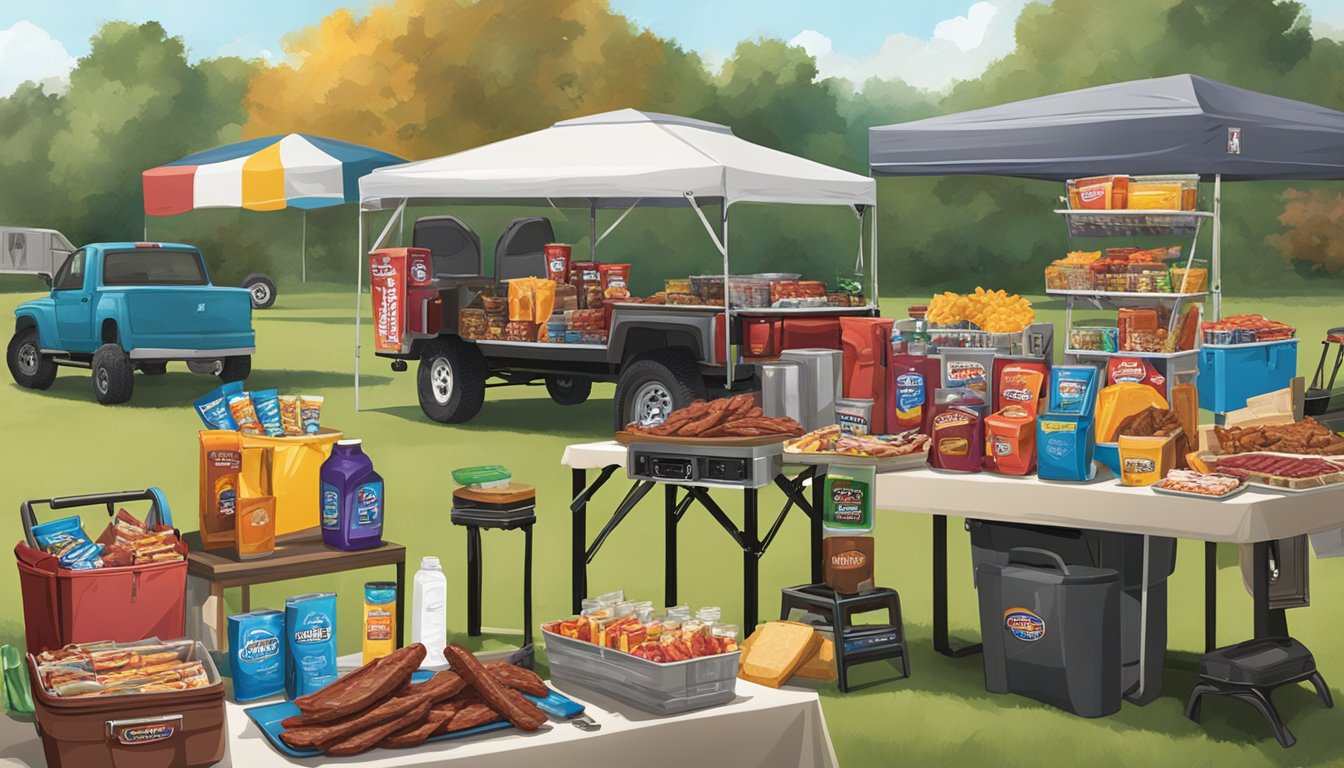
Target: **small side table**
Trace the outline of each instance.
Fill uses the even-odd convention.
[[[251,610],[250,585],[332,574],[371,567],[395,565],[397,590],[396,617],[396,645],[401,648],[404,643],[405,562],[407,550],[402,545],[385,541],[379,547],[349,552],[324,546],[320,529],[308,529],[277,537],[275,554],[265,558],[241,560],[233,549],[203,550],[199,532],[186,533],[183,537],[189,547],[187,576],[208,582],[210,595],[216,599],[216,645],[219,650],[227,650],[227,626],[224,589],[242,587],[242,612]]]
[[[909,651],[904,630],[899,595],[895,590],[880,587],[856,594],[840,594],[824,584],[812,584],[782,589],[781,620],[788,620],[795,609],[816,614],[830,621],[834,638],[838,688],[843,693],[849,693],[848,673],[852,666],[880,660],[899,660],[903,680],[910,677]],[[852,616],[874,611],[887,611],[887,625],[852,625]]]
[[[523,641],[517,657],[522,665],[531,668],[534,661],[532,618],[532,529],[535,522],[535,488],[529,485],[513,483],[505,488],[480,490],[462,487],[454,491],[450,522],[467,528],[467,635],[474,637],[482,634],[482,590],[483,568],[481,529],[510,530],[521,529],[524,534],[523,614]]]

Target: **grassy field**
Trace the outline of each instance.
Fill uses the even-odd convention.
[[[1161,700],[1142,708],[1127,704],[1117,716],[1096,720],[1077,718],[1024,699],[985,693],[979,657],[950,660],[934,653],[930,642],[929,518],[886,511],[878,516],[878,582],[900,590],[913,646],[912,678],[841,696],[832,685],[820,689],[834,745],[843,765],[948,765],[1231,766],[1344,764],[1339,736],[1341,712],[1322,709],[1307,688],[1280,690],[1275,699],[1300,741],[1292,750],[1281,750],[1249,706],[1213,699],[1204,704],[1205,726],[1197,726],[1180,715],[1202,644],[1202,550],[1184,541],[1170,586],[1170,654]],[[589,403],[569,408],[554,406],[540,387],[493,389],[481,414],[470,424],[450,428],[426,420],[415,402],[414,371],[397,375],[370,353],[363,360],[362,412],[353,411],[351,293],[334,290],[283,293],[276,308],[255,315],[259,346],[249,387],[326,395],[324,423],[361,438],[388,485],[386,538],[408,545],[413,569],[423,554],[441,557],[450,583],[450,630],[465,631],[464,532],[449,523],[450,468],[498,462],[538,488],[535,595],[537,621],[569,615],[569,475],[559,462],[564,445],[609,437],[612,386],[597,386]],[[65,368],[49,392],[23,391],[5,375],[0,387],[0,508],[10,510],[0,523],[10,542],[22,537],[16,508],[22,499],[159,485],[166,490],[181,529],[196,528],[197,456],[195,432],[201,427],[189,403],[216,383],[175,366],[166,377],[137,377],[133,401],[107,408],[94,403],[87,372]],[[589,572],[592,592],[623,588],[634,598],[658,599],[662,593],[660,504],[652,497],[610,538]],[[681,598],[692,605],[719,604],[730,619],[740,616],[740,553],[705,513],[692,513],[682,525]],[[1314,607],[1289,612],[1291,631],[1312,648],[1327,680],[1339,686],[1344,670],[1344,635],[1339,631],[1344,559],[1312,562]],[[520,624],[521,536],[487,534],[485,625],[510,627]],[[1228,301],[1227,312],[1258,310],[1297,325],[1304,340],[1300,370],[1310,374],[1324,328],[1344,324],[1337,298]],[[391,576],[384,570],[255,588],[252,606],[280,606],[285,596],[323,588],[339,591],[341,652],[358,648],[357,618],[363,581]],[[775,606],[779,588],[807,580],[806,522],[792,516],[762,564],[762,613]],[[1250,636],[1250,607],[1231,547],[1221,551],[1219,638],[1230,643]],[[978,631],[966,540],[952,521],[951,620],[955,633],[971,639]],[[0,642],[22,643],[22,611],[13,567],[0,570]],[[625,489],[613,482],[594,503],[591,536]],[[32,295],[0,294],[1,317]],[[887,315],[901,314],[915,299],[885,299]],[[718,495],[730,516],[741,512],[738,493]],[[1062,320],[1061,306],[1039,303],[1044,319]],[[765,494],[761,509],[779,509],[778,493]],[[363,347],[373,349],[367,322]],[[101,525],[90,512],[89,531]]]

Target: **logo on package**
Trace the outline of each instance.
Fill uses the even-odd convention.
[[[293,636],[293,641],[297,644],[308,644],[325,642],[331,638],[332,634],[331,624],[325,614],[319,613],[312,613],[303,621],[304,628],[297,630]]]
[[[132,746],[162,741],[171,738],[177,731],[176,725],[168,723],[157,723],[159,724],[129,726],[120,728],[116,732],[116,738],[121,745]]]
[[[428,266],[423,260],[417,260],[410,263],[410,277],[417,282],[424,282],[428,280]]]
[[[1090,185],[1081,187],[1078,191],[1080,198],[1083,202],[1093,202],[1102,198],[1109,192],[1108,187],[1101,185]]]
[[[258,662],[275,656],[279,653],[280,639],[269,632],[262,630],[254,630],[248,634],[238,655],[239,660],[245,662]]]
[[[371,264],[371,273],[374,278],[391,278],[396,276],[396,267],[386,260],[380,263],[376,262]]]
[[[832,496],[833,516],[838,521],[861,521],[863,513],[863,491],[852,487],[837,487],[832,488]]]
[[[1154,460],[1147,458],[1135,458],[1131,457],[1124,460],[1123,465],[1123,471],[1129,473],[1149,473],[1154,472],[1156,468],[1156,464]]]
[[[1044,637],[1046,632],[1046,623],[1040,616],[1025,608],[1017,607],[1004,612],[1004,628],[1016,638],[1025,642],[1033,642],[1038,641]]]
[[[897,387],[916,387],[923,388],[925,383],[923,375],[911,373],[897,375],[896,382]]]
[[[1227,138],[1227,154],[1236,155],[1242,154],[1242,149],[1241,128],[1237,127],[1229,127]]]
[[[957,411],[949,411],[938,415],[934,418],[932,423],[934,427],[940,428],[956,426],[970,423],[970,418],[968,414]]]
[[[1142,382],[1148,375],[1146,367],[1142,361],[1137,360],[1123,359],[1115,362],[1111,375],[1112,381],[1135,383]]]
[[[949,380],[962,382],[967,381],[979,381],[985,378],[985,369],[982,364],[968,361],[950,361],[947,370]]]
[[[866,563],[866,558],[864,554],[856,550],[849,550],[842,552],[833,554],[830,559],[831,566],[838,569],[854,569],[863,567]]]

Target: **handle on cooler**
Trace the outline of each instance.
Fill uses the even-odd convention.
[[[44,505],[53,510],[105,505],[109,516],[115,515],[115,505],[123,502],[150,501],[152,506],[145,522],[152,527],[160,525],[172,526],[172,518],[166,498],[162,490],[155,486],[144,490],[110,492],[29,500],[23,501],[20,506],[20,513],[26,541],[29,546],[35,548],[39,547],[31,530],[38,524],[34,510],[34,505]]]

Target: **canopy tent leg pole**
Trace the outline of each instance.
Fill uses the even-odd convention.
[[[306,284],[306,210],[303,209],[301,221],[301,272],[302,276],[301,281]]]
[[[1212,244],[1212,293],[1213,317],[1215,321],[1222,319],[1221,253],[1221,174],[1216,174],[1214,181],[1213,223]]]
[[[355,309],[354,366],[354,408],[357,413],[360,408],[360,391],[359,387],[361,326],[362,274],[364,235],[364,213],[361,206],[358,212],[357,241]]]
[[[642,198],[636,200],[634,204],[629,207],[607,228],[596,239],[596,244],[599,244],[608,237],[642,201]]]
[[[596,206],[594,201],[590,201],[590,261],[596,261],[597,234],[596,233]]]
[[[880,315],[880,296],[878,286],[878,260],[877,245],[878,231],[877,210],[875,204],[869,207],[868,212],[870,219],[870,233],[869,250],[870,266],[872,278],[872,295],[870,299],[872,306],[879,308]]]
[[[724,285],[725,353],[727,369],[726,380],[727,386],[731,388],[733,372],[733,362],[730,349],[731,333],[731,298],[729,290],[729,264],[727,244],[728,224],[728,205],[726,201],[721,201],[722,209],[721,223],[722,238],[709,221],[696,201],[692,193],[688,192],[684,195],[724,259]]]

